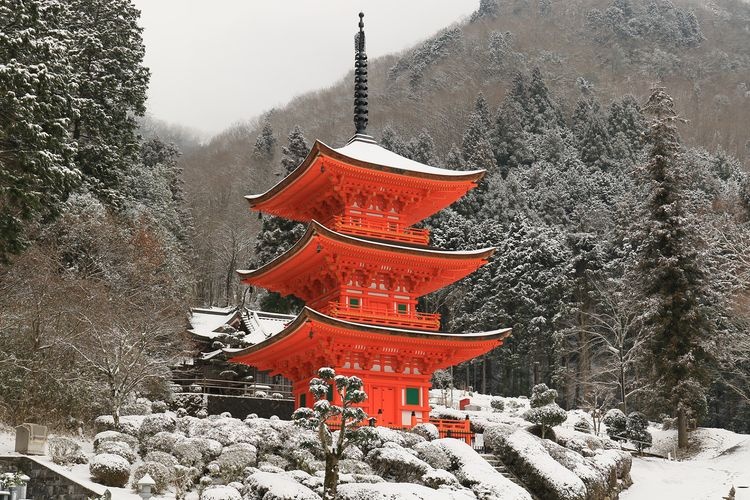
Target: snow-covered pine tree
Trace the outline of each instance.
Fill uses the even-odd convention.
[[[557,391],[553,389],[549,389],[546,384],[538,384],[533,387],[530,399],[530,404],[531,408],[524,413],[523,418],[528,421],[539,426],[541,437],[544,439],[551,430],[551,428],[564,422],[567,417],[567,412],[560,407],[555,401],[557,397]]]
[[[636,163],[643,148],[643,136],[646,131],[646,123],[637,101],[632,95],[626,95],[612,101],[609,107],[607,115],[607,128],[610,139],[611,154],[613,158],[627,164],[621,166],[628,166]]]
[[[652,436],[648,429],[648,421],[645,415],[640,412],[633,412],[628,415],[626,423],[626,434],[629,441],[637,448],[639,453],[642,453],[643,449],[651,446],[652,440]]]
[[[275,153],[275,148],[277,140],[274,134],[273,129],[268,119],[266,119],[256,139],[253,151],[254,156],[259,159],[268,162],[272,161]]]
[[[539,134],[548,129],[562,126],[563,122],[562,116],[545,83],[539,67],[533,68],[526,92],[526,96],[528,101],[527,107],[528,119],[526,127],[528,131],[535,134]]]
[[[386,149],[403,156],[408,156],[409,153],[407,144],[394,128],[389,124],[384,127],[384,128],[381,134],[380,144]]]
[[[686,181],[681,167],[680,139],[676,127],[678,119],[672,98],[663,87],[655,87],[643,109],[650,117],[648,136],[649,146],[648,161],[640,170],[639,181],[645,195],[640,218],[636,221],[634,229],[639,241],[636,271],[643,300],[643,315],[645,327],[650,329],[650,363],[652,367],[653,385],[660,400],[678,414],[678,447],[687,448],[687,421],[690,416],[697,418],[705,411],[707,391],[712,360],[704,346],[715,332],[705,267],[701,260],[699,235],[687,208],[684,193]]]
[[[84,174],[86,183],[91,191],[110,204],[119,205],[122,200],[119,190],[125,173],[138,160],[137,117],[144,114],[149,71],[143,64],[145,49],[139,24],[140,11],[128,0],[70,0],[67,5],[65,22],[71,37],[68,56],[75,75],[75,105],[78,109],[71,123],[70,130],[72,138],[77,144],[76,165]]]
[[[315,399],[313,408],[303,407],[296,409],[292,416],[296,423],[317,431],[319,440],[325,456],[325,470],[323,500],[336,500],[339,474],[339,463],[347,448],[351,443],[359,423],[368,418],[364,410],[356,405],[365,401],[368,396],[363,389],[363,381],[355,376],[336,375],[333,368],[323,367],[318,370],[318,378],[310,379],[309,388]],[[334,435],[328,427],[337,420],[340,428],[338,435]],[[329,394],[336,394],[336,401],[329,399]]]
[[[584,95],[578,101],[573,118],[573,131],[577,140],[577,146],[582,161],[590,166],[605,170],[609,169],[612,163],[611,156],[611,143],[606,122],[599,103],[597,99],[590,95]]]
[[[0,263],[7,262],[11,254],[19,252],[25,245],[24,230],[29,221],[54,212],[80,178],[80,174],[72,162],[75,148],[69,143],[67,130],[72,104],[72,73],[67,57],[68,34],[62,29],[65,9],[63,3],[52,1],[24,1],[0,0],[0,7],[0,101],[0,210]]]
[[[453,143],[446,156],[444,164],[446,168],[457,170],[466,170],[465,165],[460,149]]]
[[[423,129],[418,136],[411,139],[407,146],[408,153],[407,157],[418,162],[429,165],[436,165],[438,161],[435,151],[434,141],[426,129]]]
[[[262,218],[261,227],[256,240],[254,251],[253,266],[257,267],[268,262],[288,249],[304,234],[305,226],[298,222],[270,215],[263,214]],[[310,148],[301,129],[297,124],[290,132],[288,136],[288,145],[283,147],[281,163],[287,175],[303,162]],[[277,312],[288,312],[296,309],[302,304],[295,297],[284,298],[275,292],[269,292],[261,297],[261,306],[267,310]],[[265,135],[262,131],[259,139]]]

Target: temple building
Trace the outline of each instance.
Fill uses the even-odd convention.
[[[308,224],[306,232],[300,240],[280,256],[256,269],[237,271],[243,283],[303,299],[306,305],[297,316],[247,312],[231,317],[241,326],[244,347],[223,350],[229,360],[290,379],[296,407],[312,405],[307,384],[321,366],[331,366],[340,374],[362,378],[368,398],[362,408],[381,425],[400,426],[428,420],[430,379],[434,370],[454,365],[481,355],[501,345],[511,329],[461,334],[440,332],[440,315],[416,310],[419,298],[465,277],[487,262],[495,251],[493,247],[467,251],[448,251],[429,247],[429,230],[411,227],[461,198],[481,180],[485,170],[457,171],[421,164],[381,147],[367,132],[367,61],[361,12],[358,32],[355,37],[355,134],[344,147],[334,148],[316,140],[305,160],[292,172],[265,193],[246,197],[251,209]]]

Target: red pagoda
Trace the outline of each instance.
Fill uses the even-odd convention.
[[[309,224],[303,237],[286,252],[256,270],[238,271],[243,283],[298,297],[307,303],[299,315],[278,332],[249,347],[229,353],[231,360],[282,375],[292,381],[296,407],[312,405],[307,384],[321,366],[332,366],[339,374],[360,376],[368,397],[362,408],[381,425],[400,426],[430,419],[428,395],[432,371],[471,359],[501,345],[511,329],[479,333],[453,334],[440,332],[440,315],[416,311],[418,298],[467,276],[488,261],[496,249],[488,248],[471,251],[446,251],[429,247],[429,232],[411,226],[451,204],[477,185],[485,170],[455,171],[421,164],[382,148],[367,133],[367,64],[362,16],[360,12],[359,32],[355,35],[355,135],[343,148],[332,148],[317,140],[301,165],[265,193],[246,197],[252,209]]]

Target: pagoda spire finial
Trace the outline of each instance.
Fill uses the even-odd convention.
[[[355,68],[354,77],[355,81],[354,102],[354,121],[357,134],[365,135],[368,122],[368,115],[367,56],[365,50],[365,38],[363,17],[365,13],[359,12],[359,30],[355,36]]]

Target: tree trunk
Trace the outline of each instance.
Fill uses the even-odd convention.
[[[688,446],[687,423],[687,416],[684,410],[678,410],[678,423],[678,448],[682,449],[686,449]]]
[[[323,500],[335,500],[337,496],[337,489],[339,470],[338,458],[333,452],[326,455],[325,465],[326,467],[325,472],[324,485]]]

